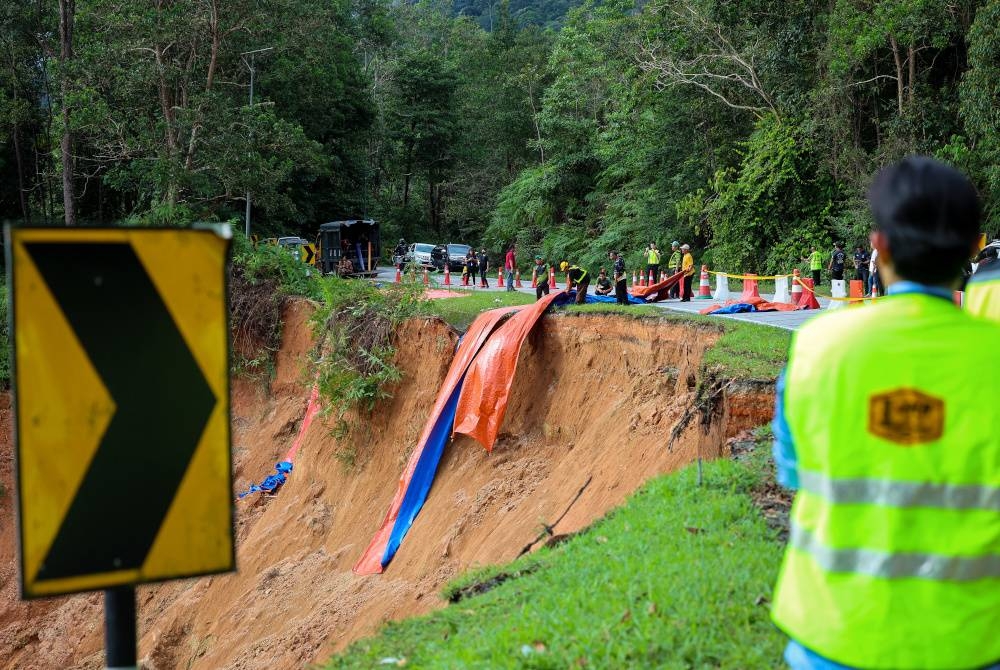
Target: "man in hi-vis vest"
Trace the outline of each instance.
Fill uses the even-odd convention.
[[[790,538],[773,599],[772,618],[791,639],[784,656],[792,669],[963,669],[1000,668],[1000,433],[996,422],[1000,385],[1000,325],[968,315],[952,302],[952,290],[977,241],[981,209],[974,187],[961,173],[930,158],[910,157],[881,171],[868,194],[876,226],[871,238],[888,295],[873,305],[835,311],[813,319],[794,336],[788,366],[779,383],[775,421],[775,457],[780,483],[798,490],[791,514]]]

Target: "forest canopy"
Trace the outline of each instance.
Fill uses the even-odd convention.
[[[254,233],[313,235],[321,222],[360,215],[380,219],[389,238],[482,244],[495,249],[514,241],[533,252],[596,263],[613,247],[635,261],[646,242],[689,241],[717,270],[783,272],[812,245],[864,242],[871,225],[864,190],[879,167],[908,153],[932,154],[968,172],[984,198],[987,231],[997,233],[1000,209],[1000,0],[735,0],[559,1],[491,0],[159,0],[121,3],[108,0],[8,0],[0,12],[0,219],[38,223],[183,225],[193,221],[241,219],[250,195]]]

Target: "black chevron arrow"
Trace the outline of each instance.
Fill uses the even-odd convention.
[[[117,407],[36,578],[43,580],[139,568],[145,560],[178,489],[217,401],[162,299],[132,247],[125,243],[66,244],[62,243],[28,243],[27,250]],[[74,386],[74,371],[66,369],[63,384]]]

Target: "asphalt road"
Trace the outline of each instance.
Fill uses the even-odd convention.
[[[771,326],[794,331],[810,319],[821,313],[824,310],[806,310],[790,312],[767,312],[724,315],[717,315],[716,318],[726,318]],[[651,304],[665,310],[696,314],[707,305],[714,304],[709,300],[694,300],[684,303],[677,300],[671,300]],[[494,270],[488,275],[490,288],[468,287],[461,287],[461,275],[457,273],[451,275],[452,288],[461,289],[467,288],[476,291],[499,292],[505,290],[502,286],[498,287],[497,276]],[[395,269],[391,267],[380,267],[378,280],[392,282],[395,277]],[[429,284],[435,288],[447,288],[443,285],[444,277],[441,273],[433,273],[429,275]],[[819,300],[825,311],[830,301],[820,296]],[[518,290],[528,294],[534,294],[534,289],[523,288]],[[761,293],[765,299],[772,299],[773,295]],[[521,280],[526,286],[530,285],[530,277],[528,281]],[[559,277],[558,283],[563,286],[563,280]]]

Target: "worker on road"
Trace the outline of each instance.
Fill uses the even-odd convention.
[[[689,302],[693,296],[692,286],[694,273],[695,273],[693,257],[690,252],[690,247],[687,243],[680,247],[683,254],[681,270],[684,274],[682,281],[683,285],[681,302]]]
[[[590,277],[587,270],[572,263],[567,270],[567,276],[569,283],[567,290],[576,287],[576,293],[575,304],[584,304],[589,287],[590,281]]]
[[[1000,261],[998,257],[1000,253],[1000,241],[994,241],[981,251],[977,258],[979,265],[966,286],[964,301],[966,309],[973,314],[991,319],[1000,324]]]
[[[629,305],[625,264],[621,254],[612,250],[609,254],[609,259],[613,261],[613,278],[617,305]],[[653,249],[658,252],[653,244]]]
[[[680,250],[680,243],[674,240],[671,245],[672,252],[668,262],[668,267],[671,277],[681,270],[683,256]],[[679,298],[682,282],[671,287],[668,292],[668,298]]]
[[[822,262],[823,256],[816,247],[812,247],[811,252],[807,259],[811,271],[814,288],[820,286],[822,267]]]
[[[602,296],[609,296],[613,290],[613,285],[607,274],[606,269],[602,267],[599,271],[595,293],[595,295]]]
[[[505,267],[504,265],[505,274],[506,292],[514,292],[514,276],[516,268],[516,246],[512,244],[507,251],[505,258]]]
[[[646,269],[647,276],[652,275],[655,281],[659,281],[660,254],[654,243],[650,243],[646,251],[646,260],[647,264]]]
[[[480,286],[483,288],[489,288],[489,284],[487,278],[487,273],[489,269],[489,258],[486,249],[482,248],[477,258],[477,263],[480,275]]]
[[[894,670],[1000,668],[1000,435],[995,422],[1000,375],[981,373],[1000,369],[1000,326],[961,311],[952,301],[952,288],[977,241],[981,211],[975,189],[963,174],[928,157],[910,157],[881,171],[868,194],[876,228],[871,237],[889,296],[869,307],[830,312],[807,323],[793,338],[788,365],[779,382],[774,425],[774,454],[780,483],[798,490],[791,513],[789,541],[773,598],[772,618],[791,638],[784,657],[793,669],[890,668]]]
[[[843,248],[843,242],[836,242],[835,247],[828,265],[828,271],[830,272],[832,280],[840,281],[844,281],[844,273],[846,262],[846,254]]]
[[[549,273],[548,266],[542,255],[535,255],[535,266],[534,270],[536,274],[536,301],[541,299],[542,295],[548,295],[550,290],[549,281]]]

